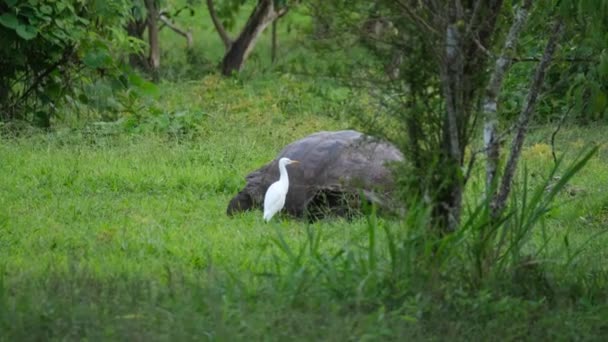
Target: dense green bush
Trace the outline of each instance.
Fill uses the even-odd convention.
[[[128,68],[123,67],[122,61],[129,53],[142,49],[142,43],[127,37],[126,32],[120,28],[127,18],[131,2],[122,0],[81,2],[68,0],[60,1],[7,1],[0,2],[0,44],[4,47],[0,52],[0,109],[2,121],[24,120],[41,127],[50,127],[52,117],[61,114],[61,106],[67,102],[88,104],[91,87],[100,87],[105,99],[113,98],[114,92],[143,84],[143,80],[136,78],[135,84]]]

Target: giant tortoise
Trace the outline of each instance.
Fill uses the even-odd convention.
[[[246,176],[247,184],[230,202],[227,209],[227,214],[232,215],[238,212],[262,207],[265,194],[270,185],[279,179],[278,160],[283,157],[298,160],[300,164],[289,167],[289,188],[285,202],[284,210],[292,216],[317,219],[330,213],[342,216],[346,216],[357,211],[362,202],[359,194],[363,195],[365,201],[377,204],[381,208],[389,207],[386,199],[393,187],[393,179],[389,163],[403,160],[403,156],[397,148],[389,143],[381,141],[353,130],[324,131],[313,134],[292,143],[285,147],[274,160]]]

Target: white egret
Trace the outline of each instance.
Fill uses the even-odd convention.
[[[270,186],[266,192],[264,200],[264,210],[263,219],[267,222],[278,212],[284,207],[285,201],[289,186],[289,181],[286,166],[287,165],[300,162],[298,161],[283,157],[279,161],[280,178]]]

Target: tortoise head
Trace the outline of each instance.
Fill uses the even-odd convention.
[[[247,211],[252,209],[254,205],[253,200],[249,194],[243,191],[241,191],[231,200],[227,208],[227,216],[231,216],[239,212]]]

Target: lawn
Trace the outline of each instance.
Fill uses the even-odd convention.
[[[245,175],[272,160],[286,144],[320,130],[371,129],[370,121],[395,135],[403,134],[401,124],[376,114],[388,108],[379,105],[374,75],[384,69],[380,58],[362,45],[360,33],[334,32],[325,39],[310,39],[315,30],[308,5],[296,6],[278,22],[278,51],[276,63],[270,62],[270,30],[265,31],[239,74],[222,78],[216,69],[225,51],[202,1],[167,0],[161,3],[170,13],[188,4],[193,6],[174,18],[177,25],[192,32],[195,45],[188,51],[185,40],[166,28],[160,32],[161,62],[157,87],[140,82],[128,89],[102,76],[103,67],[83,73],[83,96],[53,106],[52,129],[38,130],[18,121],[0,121],[0,341],[81,340],[175,341],[396,340],[464,341],[509,340],[605,341],[608,331],[608,146],[606,121],[582,124],[574,117],[592,121],[575,108],[551,144],[556,125],[534,123],[524,147],[509,209],[515,208],[499,227],[509,246],[501,257],[485,263],[475,261],[488,226],[475,216],[484,196],[483,158],[479,158],[466,189],[461,229],[439,238],[430,229],[427,208],[409,207],[404,217],[377,217],[373,210],[351,220],[330,218],[312,223],[282,215],[265,224],[260,210],[227,217],[227,203],[245,184]],[[518,238],[518,224],[533,215],[535,190],[543,200],[567,173],[567,167],[593,145],[599,149],[558,194],[531,228]],[[517,113],[523,98],[510,83],[526,85],[535,63],[517,63],[506,82],[501,115]],[[537,109],[542,120],[559,116],[565,101],[554,94],[572,75],[556,70]],[[233,39],[246,22],[253,5],[247,2],[234,16],[222,13]],[[335,16],[338,32],[351,20],[349,4]],[[564,161],[552,176],[554,150]],[[110,26],[95,29],[122,31],[122,20]],[[534,48],[521,46],[523,56],[539,54]],[[480,148],[481,132],[468,152]],[[605,98],[598,96],[594,105],[603,106]],[[128,52],[115,51],[117,60]],[[240,2],[224,1],[222,7]],[[486,245],[498,246],[497,238]]]
[[[542,234],[550,235],[549,265],[563,265],[565,250],[582,251],[570,266],[558,268],[549,279],[557,299],[548,304],[542,299],[528,300],[515,296],[499,298],[483,290],[473,297],[457,294],[440,300],[411,292],[387,302],[378,288],[369,289],[360,269],[324,272],[328,277],[313,278],[298,255],[320,255],[371,268],[371,263],[357,263],[369,240],[370,226],[366,217],[353,220],[331,219],[311,224],[286,217],[264,224],[260,210],[230,218],[224,214],[229,200],[244,184],[244,175],[272,159],[285,144],[316,131],[354,127],[343,115],[328,116],[314,113],[329,110],[312,90],[313,84],[286,79],[280,85],[262,80],[244,85],[210,76],[200,81],[181,85],[163,84],[155,108],[163,109],[139,118],[130,116],[114,125],[63,126],[50,133],[36,132],[1,139],[0,150],[0,329],[0,340],[83,339],[189,340],[382,339],[492,338],[504,333],[506,339],[533,338],[598,339],[608,333],[605,289],[608,259],[606,229],[608,225],[608,149],[604,137],[605,127],[564,127],[556,138],[556,149],[571,161],[588,142],[601,143],[599,151],[558,197],[557,206],[544,216]],[[538,185],[553,163],[549,144],[552,127],[541,126],[533,131],[524,152],[524,163],[530,172],[530,186]],[[402,227],[398,221],[381,219],[377,222],[379,247],[386,242],[380,226]],[[559,287],[575,277],[586,277],[580,288]],[[377,253],[380,264],[386,253]],[[531,245],[544,240],[533,237]],[[365,108],[365,102],[351,108]],[[467,197],[475,198],[475,189]]]

